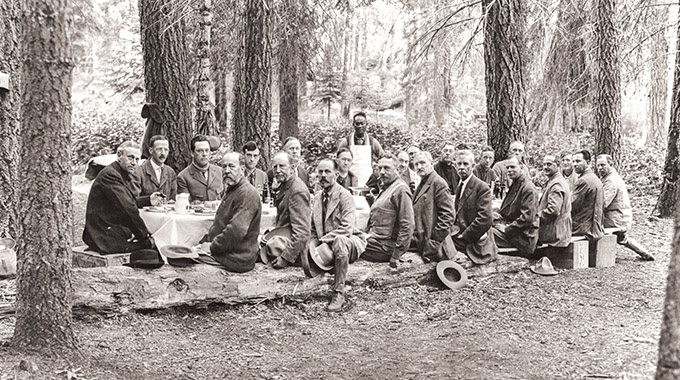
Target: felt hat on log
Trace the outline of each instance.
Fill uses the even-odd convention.
[[[465,286],[467,282],[467,273],[463,267],[453,260],[443,260],[438,263],[436,269],[437,275],[444,285],[454,290],[459,289]]]
[[[559,273],[554,268],[549,258],[547,257],[543,257],[537,261],[535,265],[531,266],[530,269],[534,273],[546,276],[555,275]]]
[[[168,264],[179,267],[186,267],[195,263],[200,262],[197,260],[199,256],[191,247],[189,247],[178,245],[168,245],[160,248],[161,254],[167,258]]]
[[[164,262],[158,251],[154,249],[142,249],[131,252],[130,258],[130,262],[123,265],[135,268],[150,269],[155,269],[159,268],[164,265]]]
[[[264,236],[261,238],[259,255],[261,260],[264,264],[268,264],[270,260],[280,256],[290,242],[292,235],[292,229],[288,226],[283,227],[278,227],[266,232]]]

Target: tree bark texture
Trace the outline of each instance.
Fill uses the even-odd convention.
[[[269,167],[271,151],[271,40],[270,34],[271,0],[247,0],[244,20],[242,26],[240,52],[235,75],[232,120],[234,146],[239,147],[249,140],[254,140],[260,148],[261,155],[260,166],[265,168]]]
[[[680,180],[680,169],[679,146],[678,147],[680,132],[680,53],[676,53],[675,61],[674,80],[673,91],[671,105],[670,125],[668,131],[666,157],[664,169],[662,189],[654,211],[662,217],[669,217],[675,214],[677,203],[678,193],[678,187]],[[678,25],[678,36],[677,40],[676,51],[680,51],[680,25]]]
[[[658,380],[675,380],[680,378],[680,299],[677,294],[680,294],[680,211],[676,214],[675,221],[675,228],[669,265],[666,289],[662,324],[659,343],[659,354],[655,379]],[[676,69],[676,91],[677,89],[677,67]],[[677,94],[677,90],[674,94],[674,99]],[[676,107],[674,111],[678,111]]]
[[[618,163],[621,144],[621,78],[619,64],[619,44],[617,30],[615,25],[616,15],[616,0],[597,0],[596,38],[597,42],[596,76],[597,80],[595,105],[596,139],[596,154],[609,154]]]
[[[351,38],[352,36],[351,20],[352,16],[351,10],[347,10],[347,14],[345,16],[345,26],[343,31],[344,35],[343,42],[343,47],[344,51],[342,69],[342,90],[341,113],[343,118],[349,119],[350,115],[350,109],[351,105],[348,94],[348,74],[350,63]]]
[[[218,131],[215,115],[215,87],[211,79],[211,60],[210,56],[211,46],[211,31],[213,15],[211,0],[202,0],[199,11],[199,37],[197,46],[198,58],[197,99],[196,120],[196,130],[198,134],[209,135],[216,135]]]
[[[524,140],[524,135],[526,131],[524,70],[523,65],[524,39],[524,20],[522,16],[521,0],[483,0],[483,8],[485,17],[484,34],[484,50],[487,114],[487,129],[488,143],[494,148],[496,160],[506,159],[510,143],[515,140]]]
[[[20,215],[23,234],[18,240],[17,315],[12,344],[20,349],[59,354],[71,354],[77,350],[77,342],[72,329],[72,295],[71,247],[72,243],[71,158],[71,89],[73,62],[70,49],[68,6],[68,0],[33,0],[24,2],[23,29],[21,43],[23,54],[22,119],[22,141],[21,154],[25,163],[21,172],[18,187],[21,194]]]
[[[75,292],[74,312],[78,314],[92,313],[113,315],[146,310],[161,309],[185,305],[198,306],[207,306],[215,303],[233,305],[257,303],[264,301],[292,297],[301,299],[328,294],[333,283],[333,275],[323,275],[313,278],[307,278],[300,267],[292,267],[276,270],[258,263],[253,271],[241,274],[229,273],[219,268],[202,264],[186,268],[163,267],[152,271],[118,267],[77,269],[74,276]],[[364,284],[374,287],[391,288],[410,286],[416,283],[438,284],[434,263],[425,264],[420,256],[409,252],[404,255],[397,271],[392,271],[386,263],[372,263],[360,260],[350,265],[347,275],[347,285],[358,286]],[[500,273],[512,273],[529,268],[529,260],[520,257],[500,256],[498,260],[485,265],[475,265],[467,260],[461,264],[466,270],[469,278],[478,278]]]
[[[141,30],[141,40],[143,53],[146,96],[147,103],[157,103],[165,118],[164,128],[170,144],[170,151],[166,163],[178,172],[185,168],[191,161],[189,143],[193,135],[192,126],[191,89],[189,83],[189,65],[185,21],[180,10],[172,0],[139,0],[139,7]]]
[[[437,40],[434,46],[434,90],[433,113],[436,124],[440,126],[448,122],[451,109],[452,99],[451,70],[451,49],[449,43],[449,38],[444,34],[445,30],[439,32],[441,35],[436,37]]]
[[[292,136],[297,137],[299,133],[298,114],[298,83],[300,59],[302,52],[299,39],[300,33],[295,29],[300,27],[301,23],[299,17],[298,0],[284,0],[282,3],[282,10],[285,14],[282,21],[279,43],[278,89],[279,101],[279,141],[284,141],[287,137]]]
[[[21,22],[19,16],[19,0],[7,0],[0,2],[0,30],[4,31],[0,35],[0,71],[10,75],[10,91],[0,90],[0,236],[11,236],[15,238],[19,237],[18,223],[16,211],[18,203],[17,183],[18,179],[18,170],[21,160],[19,155],[20,149],[21,113],[21,82],[22,74],[21,70],[20,49]]]
[[[668,48],[669,48],[664,31],[659,25],[663,25],[667,22],[669,13],[669,7],[657,5],[653,9],[651,26],[653,24],[655,29],[659,28],[652,38],[650,53],[652,57],[650,73],[650,82],[648,96],[647,112],[648,116],[648,129],[646,141],[646,145],[651,146],[664,146],[666,137],[666,127],[667,103],[668,93],[667,88],[669,77],[669,73],[667,60]]]

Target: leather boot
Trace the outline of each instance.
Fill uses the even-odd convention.
[[[345,288],[345,280],[348,269],[349,263],[349,258],[346,256],[336,256],[335,261],[335,267],[334,265],[335,273],[334,284],[332,290],[336,292],[344,292]]]
[[[339,292],[334,292],[330,302],[327,307],[327,311],[332,312],[336,312],[341,310],[345,303],[345,297],[343,293]]]
[[[628,237],[626,243],[625,241],[624,246],[630,249],[639,255],[642,260],[649,261],[653,261],[655,260],[654,256],[649,253],[643,246],[632,238]]]

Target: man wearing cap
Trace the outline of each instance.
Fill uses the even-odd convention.
[[[495,172],[491,168],[494,161],[494,150],[489,146],[487,146],[482,149],[478,164],[474,167],[473,173],[476,177],[485,182],[490,189],[492,194],[494,189],[496,178]]]
[[[583,235],[590,241],[592,249],[596,241],[600,239],[604,234],[603,225],[603,187],[601,182],[590,167],[591,156],[589,150],[582,150],[573,154],[572,159],[574,170],[579,176],[572,190],[572,233],[575,235]]]
[[[463,150],[456,153],[455,163],[460,180],[454,202],[456,212],[455,217],[452,239],[457,250],[466,254],[472,262],[479,265],[488,263],[497,259],[497,248],[492,235],[489,231],[493,223],[492,202],[492,197],[489,187],[480,179],[473,174],[474,160],[474,154],[469,150]]]
[[[309,190],[302,180],[295,174],[290,155],[285,152],[278,152],[272,160],[272,168],[276,181],[280,184],[273,203],[277,209],[276,223],[274,227],[291,227],[291,237],[282,253],[271,265],[278,270],[296,262],[309,240],[311,219],[310,196]]]
[[[397,168],[399,163],[397,158],[392,153],[385,153],[378,162],[378,171],[383,188],[371,206],[367,230],[368,234],[366,250],[361,257],[366,260],[377,262],[389,262],[391,268],[396,268],[399,259],[409,247],[414,229],[414,215],[411,194],[408,187],[400,177]]]
[[[258,255],[258,235],[260,230],[261,210],[260,194],[249,182],[244,173],[246,158],[241,154],[232,152],[224,155],[221,162],[224,173],[224,180],[227,186],[224,196],[218,208],[211,228],[201,241],[207,243],[202,248],[210,252],[215,260],[219,262],[226,270],[239,273],[247,272],[253,269]]]
[[[511,185],[511,179],[508,175],[507,164],[511,157],[516,157],[520,164],[520,169],[526,178],[530,178],[529,168],[524,164],[525,156],[525,145],[519,141],[514,141],[509,145],[508,158],[506,159],[495,163],[492,168],[496,178],[497,185],[499,185],[503,188],[509,189]]]
[[[247,141],[242,148],[242,152],[245,157],[245,172],[244,174],[250,184],[257,189],[263,201],[269,196],[268,178],[266,173],[257,167],[257,165],[260,159],[260,149],[254,141]]]
[[[333,295],[327,309],[331,311],[339,311],[345,303],[345,280],[349,264],[353,262],[361,255],[366,245],[362,232],[355,228],[356,213],[354,201],[348,190],[337,184],[337,163],[330,159],[322,159],[317,166],[317,173],[322,190],[315,193],[313,205],[311,224],[311,239],[318,239],[320,244],[326,244],[331,248],[334,257],[335,279],[332,287]]]
[[[434,171],[447,182],[451,194],[455,196],[455,190],[460,180],[454,164],[454,159],[456,150],[454,145],[450,143],[447,143],[442,150],[442,154],[438,162],[434,166]]]
[[[618,244],[623,245],[638,254],[642,260],[651,261],[655,259],[640,243],[626,235],[632,226],[632,209],[626,185],[624,181],[612,165],[613,162],[612,157],[606,154],[602,154],[597,157],[596,166],[602,183],[603,189],[604,219],[603,224],[604,228],[617,228],[620,230],[615,232]]]
[[[567,182],[563,177],[560,171],[560,162],[557,156],[551,155],[546,155],[543,159],[543,171],[548,179],[539,202],[539,244],[546,244],[559,250],[569,246],[571,239],[572,231],[571,208],[571,194],[569,186]]]
[[[450,196],[448,185],[433,169],[432,158],[430,152],[419,152],[415,154],[414,161],[417,174],[421,179],[413,197],[413,205],[415,225],[413,240],[424,261],[440,261],[448,257],[455,257],[455,248],[450,236],[450,231],[454,221],[454,210],[453,201]]]
[[[377,160],[384,152],[380,142],[372,136],[369,135],[366,131],[368,124],[366,114],[362,112],[358,112],[353,117],[353,122],[354,132],[350,133],[346,138],[339,139],[337,143],[337,149],[345,147],[349,148],[352,152],[354,158],[352,168],[353,172],[357,176],[360,186],[364,186],[371,174],[372,163]]]
[[[538,219],[537,215],[538,203],[538,197],[536,189],[528,175],[523,172],[518,156],[514,155],[505,161],[505,169],[511,185],[500,209],[501,219],[493,226],[492,231],[496,245],[500,248],[517,248],[517,253],[511,252],[510,255],[516,255],[531,258],[536,248],[538,237]]]
[[[138,144],[130,141],[126,141],[120,145],[117,151],[117,160],[100,171],[91,188],[88,198],[85,223],[82,239],[91,249],[104,254],[130,252],[140,249],[153,248],[155,244],[140,215],[136,203],[135,185],[136,177],[132,176],[136,171],[141,152]],[[150,202],[155,205],[160,204],[160,196],[155,193],[150,196]]]
[[[178,194],[185,193],[189,193],[191,201],[202,201],[200,202],[219,200],[223,191],[223,185],[222,170],[219,166],[209,163],[211,149],[209,141],[207,137],[202,135],[198,135],[191,139],[190,145],[192,156],[192,162],[188,167],[181,171],[177,178]]]
[[[562,154],[561,161],[561,173],[563,177],[566,181],[569,186],[570,190],[573,190],[577,179],[578,179],[578,175],[575,171],[572,161],[572,152],[566,152]]]
[[[138,167],[137,172],[141,182],[141,187],[140,198],[138,198],[138,205],[151,205],[147,198],[152,194],[158,192],[162,193],[168,200],[174,200],[177,192],[177,176],[174,169],[164,164],[167,158],[169,151],[169,143],[166,136],[161,135],[155,135],[150,138],[149,143],[149,149],[150,157],[142,165]]]
[[[346,189],[358,186],[358,179],[355,174],[351,170],[353,159],[353,155],[350,149],[345,147],[338,149],[337,154],[337,160],[336,160],[338,168],[337,181],[340,185]]]

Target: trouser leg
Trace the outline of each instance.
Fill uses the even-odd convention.
[[[335,258],[335,275],[334,284],[332,288],[332,291],[344,293],[345,289],[345,281],[349,265],[350,239],[344,236],[337,236],[333,242],[332,248]]]
[[[625,232],[617,233],[617,242],[622,245],[630,249],[637,254],[644,260],[648,260],[650,261],[655,259],[641,244],[634,239],[627,236]]]

